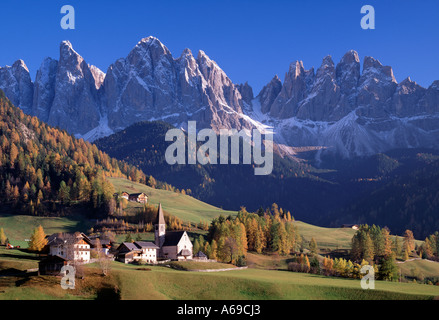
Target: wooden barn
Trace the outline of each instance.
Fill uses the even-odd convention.
[[[39,275],[54,275],[56,276],[60,274],[62,267],[68,265],[68,260],[59,256],[55,255],[56,256],[48,256],[40,261],[38,264],[38,271]]]

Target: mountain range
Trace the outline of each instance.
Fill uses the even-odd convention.
[[[0,87],[11,101],[26,113],[37,116],[43,121],[66,130],[77,137],[92,141],[122,130],[136,122],[162,120],[177,127],[186,128],[188,120],[197,120],[197,128],[212,128],[218,132],[220,128],[256,128],[260,129],[273,128],[275,135],[275,141],[283,152],[293,155],[295,150],[290,147],[317,147],[316,158],[328,153],[334,153],[345,158],[371,155],[397,148],[439,148],[439,81],[434,81],[427,89],[408,78],[398,84],[391,67],[382,65],[379,61],[371,57],[364,57],[362,71],[357,51],[348,51],[336,65],[330,56],[326,56],[317,70],[305,68],[302,61],[292,62],[282,81],[277,75],[255,96],[249,84],[235,84],[218,65],[201,50],[195,57],[188,48],[177,59],[156,37],[147,37],[138,42],[126,58],[122,58],[110,65],[106,73],[87,63],[73,48],[69,41],[61,42],[59,61],[48,57],[43,61],[33,83],[24,61],[19,60],[11,66],[0,68]]]

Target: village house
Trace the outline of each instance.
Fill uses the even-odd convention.
[[[123,191],[125,192],[119,193],[114,193],[114,195],[113,196],[117,198],[118,197],[125,199],[129,201],[141,203],[147,204],[148,196],[144,193],[138,193],[128,194],[130,193]]]
[[[38,273],[42,275],[59,275],[63,266],[78,263],[83,264],[90,263],[90,250],[92,246],[92,241],[83,233],[77,232],[72,234],[66,233],[58,233],[47,236],[47,244],[44,250],[49,254],[38,263]]]
[[[151,242],[137,241],[132,243],[130,242],[123,242],[117,249],[118,254],[117,255],[117,259],[121,262],[126,263],[130,263],[142,261],[146,263],[157,263],[157,250],[160,248]]]
[[[99,251],[103,252],[106,255],[108,255],[111,248],[111,243],[109,239],[103,239],[99,238],[99,242],[100,246]],[[98,247],[98,238],[94,238],[90,240],[91,244],[92,252],[93,250],[97,251],[98,250],[97,245]]]
[[[148,196],[146,194],[142,193],[135,193],[133,194],[129,194],[129,201],[131,201],[146,204],[148,199]]]
[[[49,256],[57,256],[72,262],[85,263],[90,263],[90,251],[92,244],[91,240],[83,233],[77,232],[73,234],[63,233],[58,233],[48,236],[47,239],[48,240],[47,245],[49,253],[48,252]]]
[[[157,220],[154,226],[155,232],[155,243],[159,248],[159,258],[165,259],[176,260],[191,260],[193,257],[193,245],[186,231],[166,232],[166,225],[162,208],[161,204],[159,204],[157,216]]]

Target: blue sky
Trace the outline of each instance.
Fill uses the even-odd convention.
[[[22,0],[2,0],[0,6],[0,66],[11,65],[20,58],[25,61],[34,77],[44,57],[49,56],[57,59],[59,55],[59,42],[70,39],[76,51],[82,55],[88,63],[96,65],[105,72],[110,64],[121,57],[125,57],[141,38],[151,35],[158,37],[177,58],[186,46],[195,53],[202,49],[217,62],[235,83],[249,82],[256,94],[277,73],[282,81],[290,63],[296,60],[303,60],[306,68],[319,66],[323,57],[330,53],[336,64],[345,52],[351,49],[358,50],[361,60],[367,55],[377,58],[384,64],[392,66],[397,80],[401,81],[408,76],[424,86],[439,78],[439,0],[412,1],[400,0],[396,1],[382,0],[377,1],[361,0],[330,1],[262,0],[196,0],[186,1],[162,0],[152,1],[138,0],[120,1],[52,0],[48,1]],[[364,30],[360,28],[361,8],[365,4],[373,5],[376,12],[376,30]],[[61,30],[61,7],[68,4],[74,6],[76,13],[76,30]]]

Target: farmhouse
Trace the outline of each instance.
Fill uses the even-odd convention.
[[[160,248],[153,243],[149,242],[138,241],[133,243],[129,242],[123,242],[117,249],[118,254],[117,255],[118,260],[124,263],[130,263],[139,261],[143,261],[149,263],[157,263],[157,250]]]
[[[125,192],[119,193],[115,193],[112,195],[116,198],[119,197],[125,199],[129,201],[135,202],[147,204],[148,197],[146,194],[142,193],[138,193],[128,194],[130,193],[123,191]]]
[[[68,265],[68,260],[59,256],[55,255],[56,256],[48,256],[40,261],[38,264],[38,274],[41,275],[59,275],[61,271],[62,267]]]
[[[154,226],[155,232],[155,243],[159,248],[159,257],[164,259],[177,260],[189,260],[193,258],[193,245],[186,231],[166,232],[166,225],[162,208],[161,204],[159,204],[156,222]]]
[[[111,243],[109,239],[99,239],[100,248],[99,249],[97,248],[98,244],[98,238],[94,238],[90,240],[92,251],[93,249],[96,251],[98,250],[102,252],[106,255],[108,255],[111,247]]]
[[[73,234],[63,233],[59,233],[53,234],[47,237],[47,245],[49,253],[49,256],[57,256],[64,259],[68,261],[83,263],[90,263],[90,251],[92,244],[91,240],[83,233],[77,232]]]
[[[146,194],[142,193],[135,193],[133,194],[129,194],[129,201],[131,201],[146,204],[148,199],[148,196]]]

